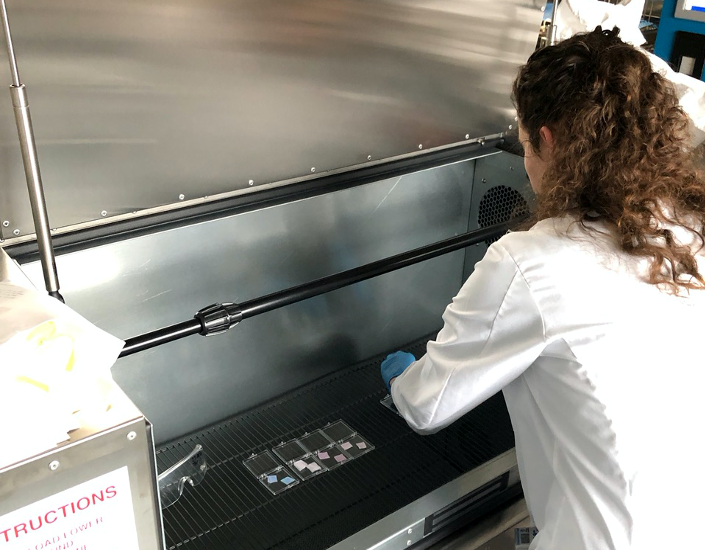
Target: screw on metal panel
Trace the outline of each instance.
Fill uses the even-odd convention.
[[[424,148],[423,147],[423,144],[419,144],[418,147],[420,149]]]
[[[372,155],[368,155],[367,158],[368,162],[370,160],[372,160]]]
[[[136,432],[132,431],[127,434],[127,438],[130,442],[131,441],[135,439],[137,435]]]
[[[482,183],[486,183],[487,182],[486,178],[482,178]]]
[[[20,229],[15,229],[14,228],[13,233],[15,236],[19,236],[21,232]]]
[[[518,116],[515,116],[514,119],[515,122],[518,122]]]
[[[185,195],[183,194],[179,194],[179,200],[183,200],[185,199]]]
[[[510,166],[510,171],[514,171],[514,167],[512,166]]]
[[[508,127],[509,130],[512,130],[513,129],[513,125],[510,124]]]
[[[313,174],[316,170],[316,168],[314,167],[313,168],[312,166],[311,171]]]
[[[479,143],[482,147],[483,145],[484,147],[485,141],[484,139],[480,139],[479,142]]]
[[[2,222],[3,227],[8,227],[10,224],[10,222],[6,220]]]
[[[107,211],[103,210],[102,212],[101,210],[101,216],[103,216],[103,217],[107,216]]]
[[[411,529],[412,528],[408,529],[407,533],[410,534],[412,534],[413,530]]]
[[[254,185],[254,180],[249,180],[248,184],[251,186]]]
[[[59,468],[60,464],[59,461],[55,460],[51,462],[50,461],[49,468],[51,471],[55,471]]]
[[[407,540],[407,546],[411,546],[412,545],[412,541],[411,540]]]
[[[470,139],[470,135],[468,134],[466,134],[465,137],[465,139]]]

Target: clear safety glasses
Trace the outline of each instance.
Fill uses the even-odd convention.
[[[207,470],[207,466],[205,453],[201,445],[197,444],[193,450],[184,458],[169,468],[158,476],[158,483],[160,495],[161,508],[164,509],[172,505],[180,498],[187,483],[193,487],[201,482],[205,476]]]

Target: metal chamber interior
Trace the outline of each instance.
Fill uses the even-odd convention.
[[[67,303],[97,325],[123,339],[186,319],[206,305],[218,301],[244,301],[459,234],[479,227],[481,200],[496,186],[510,187],[528,198],[528,187],[519,157],[495,150],[492,154],[284,204],[202,222],[59,255],[57,262]],[[480,244],[246,320],[224,334],[209,338],[194,336],[118,360],[112,375],[153,424],[158,444],[251,408],[313,380],[440,329],[442,312],[487,246]],[[35,283],[42,280],[38,261],[22,266]],[[496,208],[498,215],[508,209]]]

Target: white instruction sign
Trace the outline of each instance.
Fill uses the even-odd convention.
[[[58,493],[0,517],[0,550],[139,550],[127,466],[116,470]]]

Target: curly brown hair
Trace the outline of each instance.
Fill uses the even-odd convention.
[[[619,39],[619,29],[604,32],[599,26],[595,31],[574,36],[553,46],[536,51],[521,69],[514,83],[512,94],[520,123],[534,152],[540,151],[540,130],[544,125],[551,130],[555,143],[537,200],[535,220],[572,215],[586,227],[586,221],[601,220],[612,226],[622,249],[630,254],[651,259],[648,283],[665,285],[670,291],[705,288],[703,274],[699,272],[695,255],[705,246],[705,181],[696,168],[695,153],[688,147],[689,123],[670,82],[654,71],[647,55]],[[700,244],[699,250],[678,241],[664,223],[686,228]]]

